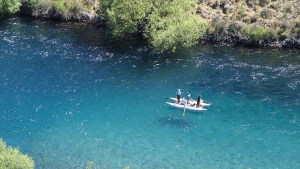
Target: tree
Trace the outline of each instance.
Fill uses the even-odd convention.
[[[110,5],[109,3],[109,7],[106,12],[107,13],[108,25],[109,27],[112,31],[113,36],[118,37],[123,37],[139,32],[141,28],[143,31],[143,27],[146,23],[145,20],[148,16],[148,14],[151,10],[152,6],[152,2],[148,0],[114,0]]]
[[[193,14],[194,8],[193,10],[192,4],[195,2],[191,0],[167,0],[165,1],[155,1],[155,10],[150,14],[149,19],[149,25],[146,31],[148,36],[150,40],[150,44],[154,47],[160,51],[168,50],[170,49],[174,50],[178,47],[187,47],[191,46],[196,43],[199,38],[205,33],[207,25],[206,21]]]
[[[12,14],[18,11],[21,4],[19,0],[0,0],[0,18],[2,18],[10,14]]]
[[[194,15],[193,0],[166,0],[162,1],[152,0],[115,0],[111,1],[105,0],[106,14],[108,26],[112,31],[113,36],[122,38],[137,33],[141,33],[149,40],[151,45],[157,50],[161,51],[168,50],[174,50],[178,47],[188,47],[196,43],[199,38],[206,32],[207,22]]]
[[[32,159],[32,158],[27,155],[21,154],[19,150],[11,147],[7,147],[5,143],[4,143],[2,139],[0,139],[0,168],[3,169],[33,169],[34,167],[34,163]]]

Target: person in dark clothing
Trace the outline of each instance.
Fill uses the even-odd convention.
[[[198,96],[197,101],[197,105],[195,106],[200,107],[200,100],[201,100],[200,96]]]
[[[177,91],[177,102],[179,105],[181,97],[181,92],[179,88]]]

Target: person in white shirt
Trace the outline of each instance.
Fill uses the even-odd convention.
[[[191,96],[189,92],[187,92],[187,98],[186,96],[187,103],[188,105],[191,98]]]

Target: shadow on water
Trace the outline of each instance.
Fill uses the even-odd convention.
[[[174,127],[183,127],[183,128],[191,126],[190,125],[190,123],[180,118],[176,117],[165,117],[158,119],[159,124],[163,126]]]

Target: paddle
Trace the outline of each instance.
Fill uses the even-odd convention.
[[[184,109],[183,116],[185,116],[186,103],[184,103]]]
[[[206,101],[202,99],[203,101],[203,103],[213,104],[210,102]]]

